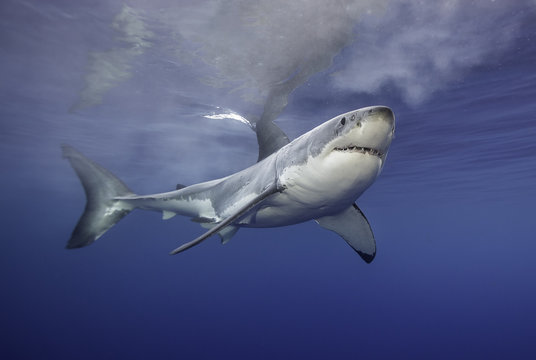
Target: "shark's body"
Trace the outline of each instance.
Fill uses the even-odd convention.
[[[210,230],[196,239],[174,250],[172,254],[178,253],[195,245],[217,232],[225,244],[240,227],[275,227],[289,225],[315,219],[321,226],[339,233],[368,263],[375,257],[375,241],[367,220],[354,202],[374,181],[382,169],[394,132],[394,115],[388,107],[378,106],[351,111],[333,118],[289,143],[280,137],[277,146],[270,142],[271,149],[261,148],[271,134],[259,134],[260,154],[265,153],[264,157],[254,165],[227,177],[185,187],[179,185],[176,191],[142,196],[136,195],[115,176],[71,147],[63,146],[63,152],[78,174],[85,189],[88,201],[84,212],[67,245],[68,248],[83,247],[93,242],[130,211],[136,208],[148,210],[161,211],[165,220],[177,214],[190,217]]]

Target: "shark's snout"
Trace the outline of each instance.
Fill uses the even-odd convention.
[[[395,121],[395,117],[393,111],[389,107],[383,106],[374,106],[366,109],[365,108],[364,117],[367,119],[384,121],[388,124],[390,128],[394,129]]]

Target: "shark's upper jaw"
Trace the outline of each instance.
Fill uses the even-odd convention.
[[[379,150],[367,147],[364,147],[352,145],[347,145],[349,146],[341,147],[336,147],[335,146],[334,151],[347,152],[353,152],[375,156],[382,158],[385,155]]]

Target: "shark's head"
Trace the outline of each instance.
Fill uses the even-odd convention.
[[[394,114],[390,108],[383,106],[372,106],[348,112],[331,119],[305,134],[288,145],[281,155],[285,166],[280,166],[281,184],[296,194],[296,198],[307,199],[311,203],[315,203],[320,206],[332,207],[328,202],[338,203],[342,201],[353,201],[374,182],[383,167],[389,147],[394,136],[395,124]],[[316,197],[317,201],[310,200]]]
[[[338,116],[321,125],[324,133],[328,133],[324,141],[325,144],[318,155],[330,161],[332,157],[340,158],[341,153],[350,157],[354,156],[361,157],[375,157],[379,159],[382,168],[395,131],[395,120],[393,112],[390,108],[383,106],[372,106],[349,112]],[[329,130],[331,130],[332,134],[330,139]]]

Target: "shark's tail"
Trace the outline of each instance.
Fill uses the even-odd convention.
[[[84,247],[90,244],[96,240],[121,219],[129,213],[133,208],[124,202],[114,199],[114,197],[121,196],[135,195],[123,182],[110,172],[91,160],[69,145],[63,145],[62,148],[63,157],[68,159],[71,165],[77,174],[84,188],[87,200],[85,209],[76,226],[66,246],[68,249]]]

